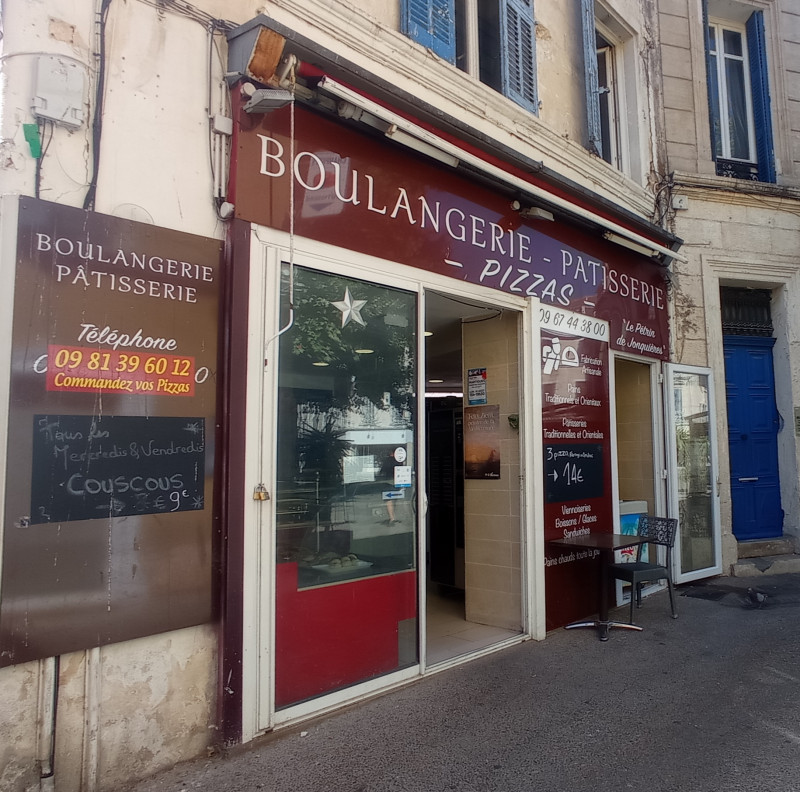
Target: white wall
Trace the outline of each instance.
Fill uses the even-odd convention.
[[[55,740],[54,783],[59,792],[119,789],[123,783],[197,755],[215,743],[217,628],[206,625],[62,656],[57,679],[53,658],[0,669],[0,789],[6,792],[28,792],[54,782],[39,781],[51,768],[51,746]],[[213,113],[225,109],[220,79],[226,58],[224,37],[219,50],[211,49],[206,28],[196,21],[134,1],[111,3],[107,27],[107,76],[96,210],[197,234],[220,237],[225,231],[214,210],[210,169],[209,97]],[[85,121],[79,129],[45,123],[39,192],[41,199],[82,207],[91,174],[91,133],[95,78],[95,3],[88,0],[3,0],[4,32],[0,65],[0,188],[4,194],[35,194],[37,164],[24,137],[24,124],[36,124],[32,111],[35,71],[42,53],[55,54],[85,75]],[[3,256],[3,262],[3,283],[13,277],[14,256]],[[7,403],[7,374],[0,377],[0,405]],[[57,691],[57,723],[51,720],[53,690]],[[6,223],[3,233],[8,237],[14,230]]]
[[[87,790],[117,790],[127,781],[145,776],[198,755],[217,741],[214,725],[216,714],[216,629],[207,625],[61,656],[57,680],[52,659],[0,669],[0,788],[5,792],[29,792],[40,787],[40,777],[52,769],[58,792],[83,792]],[[53,690],[57,697],[55,729],[52,719]],[[51,764],[53,740],[56,751]]]

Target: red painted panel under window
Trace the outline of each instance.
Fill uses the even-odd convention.
[[[368,578],[323,587],[297,590],[297,563],[277,564],[276,687],[276,707],[280,708],[396,670],[399,666],[398,639],[398,622],[416,617],[416,599],[417,577],[414,571]]]

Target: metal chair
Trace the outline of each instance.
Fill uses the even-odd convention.
[[[672,576],[672,551],[677,530],[678,519],[641,515],[637,530],[637,535],[649,538],[646,544],[666,547],[667,564],[651,563],[641,561],[642,550],[645,545],[639,545],[635,562],[610,564],[609,573],[612,578],[623,580],[631,583],[631,594],[630,623],[633,624],[633,613],[634,599],[636,599],[637,607],[641,607],[641,583],[666,579],[669,595],[672,618],[677,618],[674,602]]]

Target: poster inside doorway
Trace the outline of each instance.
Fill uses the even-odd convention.
[[[481,405],[464,407],[464,474],[466,479],[500,479],[501,475],[500,439],[499,422],[500,418],[499,405]]]

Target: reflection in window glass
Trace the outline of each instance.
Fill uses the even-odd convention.
[[[755,162],[752,100],[748,79],[748,63],[745,48],[745,36],[743,31],[728,28],[716,23],[708,25],[709,89],[710,109],[712,128],[712,140],[717,158]]]
[[[678,492],[681,568],[683,573],[709,568],[714,565],[715,553],[713,513],[713,480],[711,462],[708,379],[706,375],[676,374],[674,381],[675,436],[678,471]]]
[[[277,510],[278,562],[297,562],[299,588],[339,582],[415,568],[414,456],[414,402],[415,296],[409,293],[300,268],[295,270],[294,297],[295,313],[292,328],[281,337],[280,354]]]
[[[282,301],[285,332],[280,337],[278,384],[276,540],[275,703],[279,710],[415,664],[418,660],[415,492],[415,398],[416,298],[413,294],[307,269],[295,268],[291,323],[288,308],[288,279],[284,278]]]

